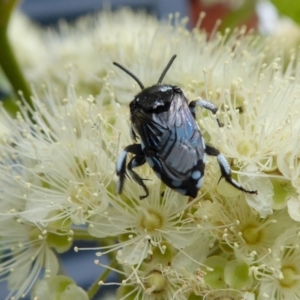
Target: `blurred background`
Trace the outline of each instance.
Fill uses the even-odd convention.
[[[189,21],[188,26],[191,28],[196,25],[201,11],[205,11],[207,16],[202,23],[201,27],[209,31],[213,29],[217,19],[222,19],[224,26],[228,26],[247,25],[248,28],[257,28],[261,26],[263,31],[272,30],[275,25],[275,21],[277,13],[275,7],[268,1],[224,0],[137,0],[87,0],[83,1],[79,0],[23,0],[20,6],[21,11],[31,18],[34,21],[45,26],[53,25],[60,19],[64,19],[68,21],[72,21],[83,15],[87,14],[96,13],[101,10],[106,9],[115,10],[122,7],[130,7],[135,10],[142,10],[161,19],[166,19],[170,13],[175,13],[179,12],[181,16],[189,16]]]
[[[44,25],[50,25],[58,21],[57,20],[62,18],[69,21],[73,20],[85,14],[97,13],[99,10],[108,9],[115,10],[122,7],[130,7],[136,10],[144,10],[150,14],[155,15],[160,19],[167,17],[169,13],[179,12],[183,16],[189,15],[189,8],[188,1],[182,0],[136,0],[87,0],[83,1],[79,0],[24,0],[21,5],[21,10],[32,19],[37,22]]]
[[[86,14],[95,14],[102,10],[116,10],[122,7],[130,7],[134,10],[142,10],[161,19],[167,19],[170,14],[178,13],[183,17],[188,16],[189,20],[186,26],[190,29],[197,25],[200,13],[204,11],[206,15],[201,24],[201,28],[209,32],[213,31],[217,20],[222,18],[222,23],[218,28],[223,31],[225,28],[246,25],[248,29],[257,31],[264,35],[273,34],[280,31],[283,27],[282,19],[279,19],[279,13],[284,13],[285,6],[280,6],[280,1],[272,1],[278,4],[276,9],[270,1],[234,0],[168,0],[81,0],[23,0],[19,7],[20,11],[26,15],[33,21],[42,26],[48,26],[55,27],[58,21],[62,19],[71,22]],[[94,251],[81,251],[79,260],[72,247],[71,250],[61,256],[63,264],[64,272],[69,275],[75,280],[77,284],[85,289],[90,286],[99,275],[99,267],[93,264],[95,257]],[[7,291],[4,283],[0,283],[0,299],[4,299]],[[77,243],[77,246],[86,247],[90,247],[95,245],[85,243],[81,244]],[[295,22],[286,17],[292,17],[288,12],[285,17],[288,23]],[[101,293],[109,292],[108,288],[101,290]]]

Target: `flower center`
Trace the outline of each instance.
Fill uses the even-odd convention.
[[[244,141],[238,144],[240,145],[237,146],[237,150],[241,155],[248,156],[249,154],[253,153],[254,150],[253,143],[252,143],[249,141]]]
[[[281,286],[286,287],[291,287],[297,283],[299,276],[296,271],[292,266],[286,266],[281,269],[283,275],[283,279],[280,280],[280,282]]]
[[[148,231],[153,231],[162,227],[163,221],[162,215],[157,212],[152,210],[145,210],[143,213],[143,215],[141,221],[141,226]]]
[[[148,275],[146,280],[145,283],[146,288],[147,286],[148,292],[156,293],[159,293],[163,291],[166,287],[167,283],[167,281],[166,277],[162,275],[159,271],[154,270]]]
[[[261,230],[258,230],[257,227],[253,226],[249,226],[242,231],[242,235],[247,244],[255,244],[259,242],[260,242],[262,234]]]

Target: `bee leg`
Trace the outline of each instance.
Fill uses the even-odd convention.
[[[133,144],[126,147],[125,148],[120,155],[117,161],[116,168],[116,172],[119,177],[119,180],[117,188],[117,192],[119,195],[122,191],[126,174],[126,163],[127,155],[128,153],[132,153],[138,156],[142,156],[144,155],[141,147],[141,144]]]
[[[220,167],[221,173],[220,181],[223,177],[224,177],[227,182],[236,188],[244,192],[251,194],[257,194],[257,191],[247,190],[242,187],[239,183],[232,178],[231,173],[231,169],[229,164],[225,157],[219,151],[219,150],[213,147],[206,145],[206,149],[205,150],[206,154],[213,156],[216,156]]]
[[[147,187],[144,183],[142,178],[134,171],[133,172],[133,168],[138,167],[144,164],[146,161],[144,154],[142,155],[137,155],[131,159],[127,166],[128,171],[130,174],[131,178],[139,184],[144,189],[145,193],[145,195],[140,196],[140,198],[141,200],[145,198],[149,195],[149,191]]]
[[[189,107],[191,112],[195,119],[196,117],[195,110],[195,106],[197,105],[201,107],[209,110],[214,114],[216,114],[217,113],[218,109],[214,104],[208,101],[204,100],[194,100],[189,103]],[[216,119],[219,126],[219,127],[223,127],[224,125],[225,124],[221,123],[219,117],[216,115]]]

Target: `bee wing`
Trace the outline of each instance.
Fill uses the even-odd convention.
[[[168,119],[169,124],[168,124],[171,131],[169,135],[165,133],[165,138],[161,138],[166,143],[161,148],[159,155],[163,170],[171,177],[178,179],[182,177],[186,178],[192,173],[194,169],[204,169],[203,158],[205,157],[205,145],[198,126],[186,103],[178,109],[169,110],[170,115]],[[203,168],[198,165],[203,165]]]
[[[153,168],[160,173],[165,175],[172,180],[185,180],[196,169],[204,172],[204,164],[203,160],[205,156],[205,145],[198,126],[188,107],[187,103],[175,98],[172,103],[168,111],[154,115],[151,120],[145,123],[147,135],[145,135],[146,143],[149,147],[145,154],[154,159],[155,167]]]

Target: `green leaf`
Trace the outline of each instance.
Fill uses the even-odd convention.
[[[204,276],[204,280],[205,282],[210,288],[221,289],[226,287],[226,285],[224,277],[224,270],[227,263],[227,261],[225,258],[218,256],[211,256],[204,261],[204,265],[210,268]]]
[[[7,30],[8,28],[10,18],[13,11],[19,0],[0,0],[0,61],[0,65],[6,78],[7,78],[15,92],[16,96],[20,98],[25,100],[32,107],[31,97],[32,93],[29,85],[16,58],[15,54],[9,39]],[[19,93],[21,90],[21,94]]]
[[[60,275],[59,275],[49,279],[48,286],[50,291],[54,292],[57,294],[64,292],[67,287],[72,284],[75,284],[74,280],[71,278],[66,276]]]
[[[270,0],[277,9],[279,13],[288,17],[292,19],[297,23],[300,25],[300,1],[296,0]]]
[[[75,285],[76,284],[71,284],[66,287],[66,289],[61,293],[60,298],[60,300],[71,300],[69,299],[76,300],[89,300],[89,298],[87,294],[82,288]]]
[[[53,247],[59,253],[63,253],[69,250],[72,245],[72,241],[70,240],[68,240],[68,236],[61,231],[61,233],[58,229],[56,233],[49,232],[47,235],[47,240],[49,247]]]
[[[249,267],[247,263],[241,260],[237,259],[230,261],[227,263],[225,268],[224,273],[225,282],[232,288],[237,290],[241,290],[249,286],[251,286],[252,282],[252,277],[249,276]]]
[[[32,291],[31,296],[31,300],[37,299],[50,300],[70,300],[68,299],[77,300],[87,300],[89,299],[87,294],[82,288],[77,286],[73,279],[66,276],[60,275],[47,279],[39,280],[35,285]]]
[[[8,96],[8,97],[3,99],[2,102],[2,104],[5,109],[10,115],[15,117],[17,112],[19,111],[19,108],[17,104],[16,103],[16,99],[13,97]]]
[[[13,10],[18,3],[20,1],[16,0],[0,0],[0,27],[7,27],[11,14]]]

